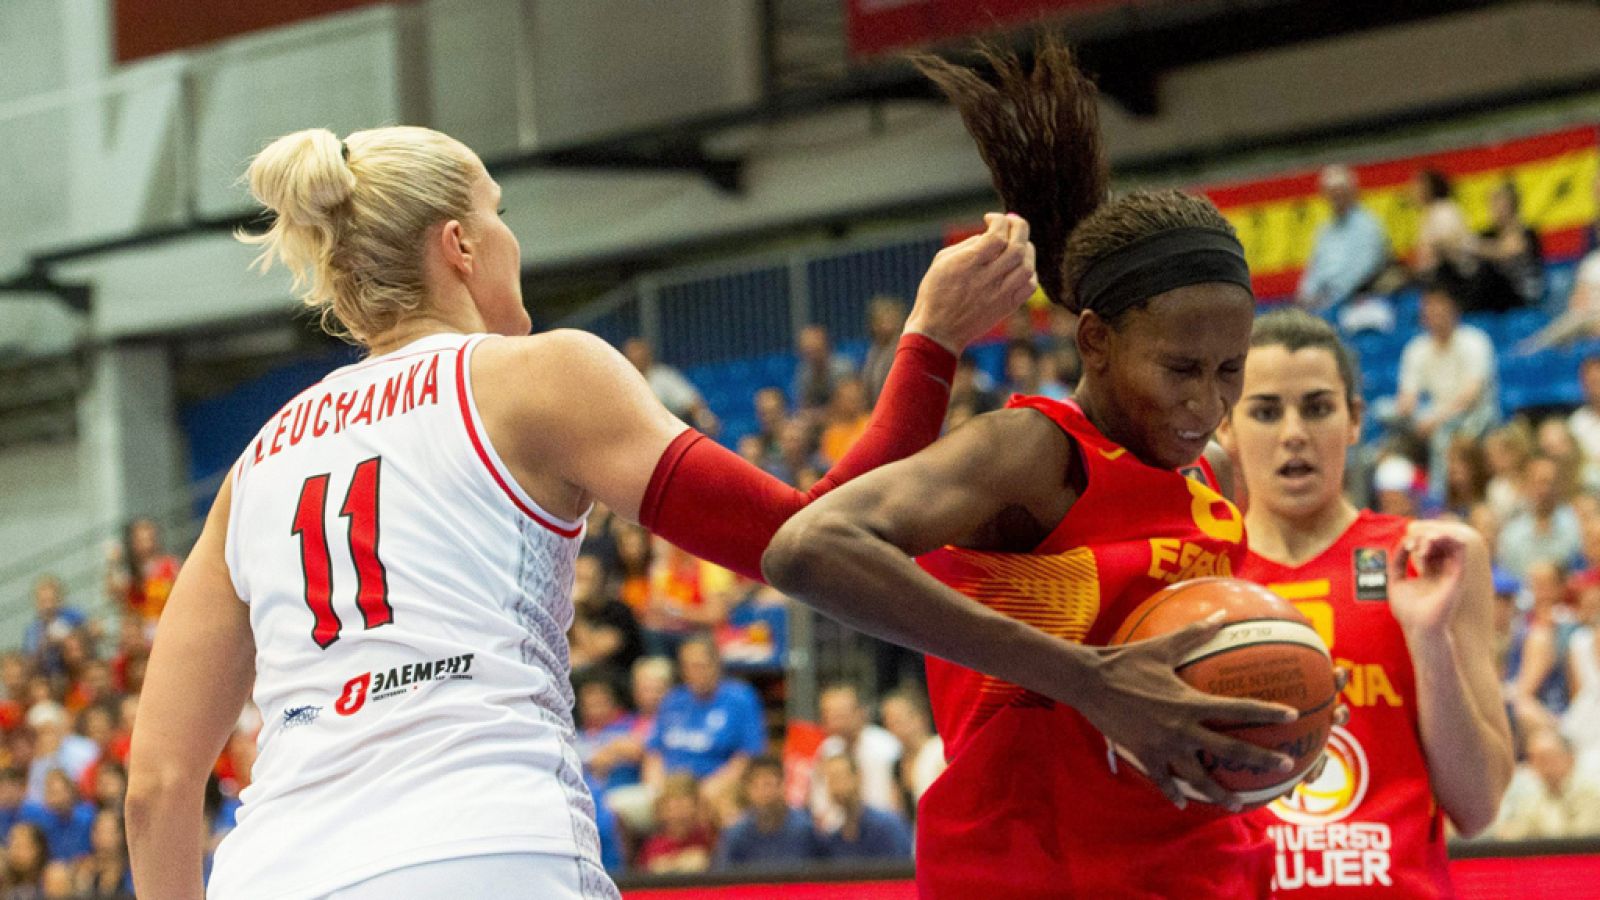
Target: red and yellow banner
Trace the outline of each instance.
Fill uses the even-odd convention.
[[[1434,167],[1450,177],[1456,195],[1475,230],[1489,225],[1488,196],[1509,178],[1519,189],[1523,219],[1541,233],[1547,260],[1571,256],[1579,251],[1583,228],[1598,217],[1593,186],[1600,167],[1600,148],[1595,127],[1582,127],[1488,145],[1354,166],[1363,203],[1383,224],[1398,256],[1410,254],[1417,234],[1420,211],[1410,186],[1418,171]],[[1318,193],[1315,169],[1263,180],[1199,189],[1212,199],[1234,225],[1246,249],[1259,298],[1291,296],[1310,257],[1315,231],[1329,216],[1329,206]]]

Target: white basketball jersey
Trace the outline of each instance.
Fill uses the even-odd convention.
[[[257,653],[254,699],[264,719],[252,784],[243,793],[237,828],[221,844],[208,895],[214,898],[311,898],[394,868],[438,859],[506,852],[555,853],[599,859],[593,807],[574,747],[566,631],[571,622],[573,566],[585,525],[546,514],[515,482],[485,435],[471,395],[470,356],[483,336],[433,335],[393,352],[337,371],[293,400],[261,430],[236,467],[225,556],[237,593],[248,604]],[[594,896],[616,896],[608,884],[595,886]]]

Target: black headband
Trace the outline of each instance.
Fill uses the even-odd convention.
[[[1091,265],[1079,280],[1074,291],[1080,309],[1094,311],[1102,317],[1113,317],[1137,303],[1174,289],[1193,284],[1216,282],[1237,284],[1252,292],[1252,284],[1242,245],[1235,237],[1217,229],[1198,227],[1183,227],[1164,230],[1142,238],[1115,251]]]

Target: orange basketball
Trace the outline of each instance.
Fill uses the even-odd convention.
[[[1329,737],[1336,703],[1336,680],[1329,650],[1306,618],[1292,604],[1261,585],[1235,578],[1202,578],[1176,584],[1153,595],[1129,615],[1110,643],[1121,644],[1166,634],[1203,619],[1220,609],[1225,612],[1224,624],[1214,638],[1187,655],[1177,668],[1180,677],[1197,689],[1218,695],[1253,698],[1295,707],[1302,713],[1294,723],[1219,728],[1236,738],[1290,755],[1297,763],[1291,773],[1263,770],[1224,758],[1203,757],[1202,762],[1218,784],[1236,793],[1247,807],[1260,806],[1290,791],[1317,762]]]

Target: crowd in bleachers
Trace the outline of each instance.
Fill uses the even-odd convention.
[[[0,832],[6,840],[0,867],[0,899],[131,896],[132,886],[122,815],[127,785],[126,767],[139,696],[155,627],[181,562],[163,549],[161,533],[155,522],[139,518],[127,527],[124,540],[109,546],[103,589],[117,626],[110,634],[106,621],[73,602],[58,577],[42,574],[31,587],[34,615],[14,649],[0,656],[0,733]],[[247,782],[253,742],[235,741],[245,758],[224,757],[208,792],[208,811],[217,833],[224,831],[241,786]]]
[[[1441,176],[1418,179],[1425,212],[1416,255],[1402,265],[1359,203],[1350,170],[1334,168],[1320,182],[1336,214],[1322,230],[1297,301],[1336,320],[1363,357],[1368,436],[1351,490],[1374,508],[1406,515],[1456,515],[1482,530],[1496,555],[1496,657],[1517,736],[1519,768],[1490,838],[1600,835],[1600,348],[1600,255],[1592,229],[1582,261],[1545,270],[1536,234],[1519,222],[1514,190],[1497,192],[1493,229],[1472,235]],[[577,563],[570,642],[579,750],[598,808],[606,865],[617,872],[693,872],[743,866],[778,867],[822,859],[909,858],[916,800],[944,767],[915,654],[862,639],[869,675],[823,689],[810,741],[785,716],[789,602],[772,590],[691,556],[598,508]],[[0,661],[0,899],[116,895],[132,891],[121,817],[130,735],[155,625],[178,569],[153,522],[139,519],[108,555],[103,589],[111,617],[89,616],[53,575],[33,584],[34,619]],[[862,435],[906,316],[904,303],[882,296],[868,305],[867,339],[841,352],[821,325],[804,328],[782,367],[743,366],[732,390],[707,366],[686,375],[657,360],[649,343],[635,338],[624,350],[669,408],[796,488],[807,489]],[[1000,406],[1010,392],[1069,397],[1078,372],[1070,314],[1037,308],[961,360],[952,388],[948,427]],[[214,843],[228,828],[250,774],[260,719],[246,710],[211,779],[206,808]]]

